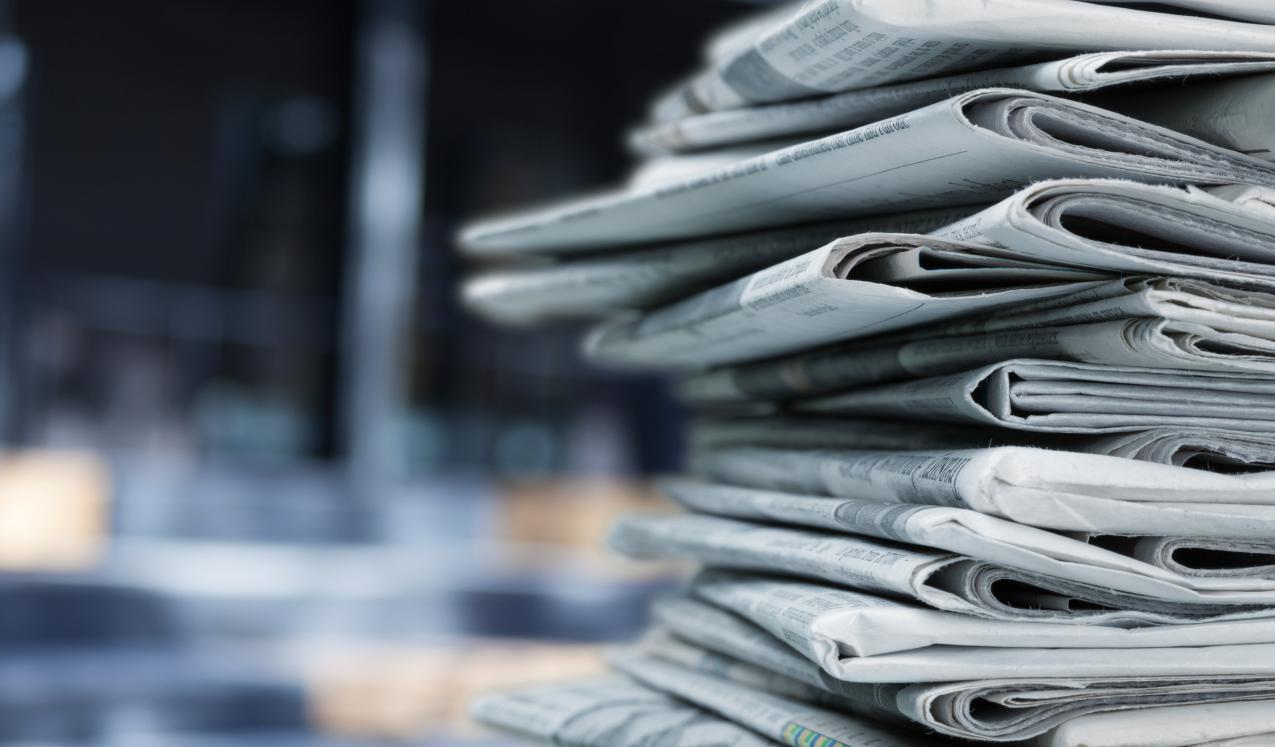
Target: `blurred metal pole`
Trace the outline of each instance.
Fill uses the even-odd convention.
[[[17,437],[17,417],[14,406],[18,378],[13,375],[15,364],[16,319],[18,311],[17,275],[22,234],[20,207],[24,199],[23,186],[23,149],[25,125],[22,96],[26,84],[28,57],[25,45],[11,33],[11,2],[0,0],[0,298],[5,299],[0,305],[0,444],[10,445]]]
[[[349,238],[346,267],[341,346],[340,433],[354,495],[372,502],[382,499],[401,476],[405,451],[402,436],[408,401],[409,342],[423,207],[426,65],[422,2],[410,0],[373,0],[363,3],[355,55]]]

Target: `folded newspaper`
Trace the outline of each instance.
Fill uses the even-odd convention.
[[[1275,287],[1275,233],[1268,216],[1199,189],[1162,187],[1111,180],[1084,180],[1045,181],[1026,188],[1000,203],[958,223],[935,232],[937,236],[1003,248],[1012,256],[1113,271],[1200,278],[1207,281],[1270,289]]]
[[[1034,181],[1051,178],[1109,177],[1160,183],[1226,184],[1241,183],[1275,188],[1275,165],[1171,131],[1080,103],[1014,89],[987,89],[964,94],[910,113],[681,180],[586,199],[527,214],[479,223],[462,232],[462,247],[471,254],[582,253],[611,247],[878,214],[993,202]],[[1275,29],[1265,31],[1275,43]]]
[[[1275,436],[1261,433],[1228,433],[1158,427],[1141,431],[1100,436],[1030,433],[993,428],[930,422],[920,429],[914,421],[893,421],[871,418],[816,417],[787,415],[706,418],[695,422],[689,435],[693,452],[734,447],[772,447],[784,449],[895,450],[971,449],[992,446],[1035,446],[1125,458],[1223,473],[1267,471],[1275,467]]]
[[[1139,707],[1237,702],[1270,698],[1275,681],[1267,677],[1206,677],[1191,684],[1170,678],[1117,679],[1090,678],[1010,679],[923,684],[859,685],[834,681],[813,664],[783,651],[775,651],[765,659],[792,658],[797,661],[784,662],[795,677],[751,663],[757,659],[721,654],[692,644],[658,628],[635,649],[611,656],[611,662],[621,671],[652,688],[703,705],[696,693],[706,677],[715,679],[714,688],[730,688],[748,692],[763,691],[793,701],[790,712],[801,713],[812,705],[850,719],[872,718],[884,723],[899,723],[946,736],[983,741],[1017,741],[1046,733],[1080,716]],[[745,717],[735,709],[719,707],[719,712],[743,723]],[[766,647],[782,646],[777,640],[761,644]]]
[[[610,316],[624,310],[647,308],[676,300],[818,248],[840,238],[868,232],[929,233],[968,216],[969,208],[951,208],[779,229],[652,246],[620,254],[610,254],[557,263],[495,269],[476,275],[462,286],[466,305],[490,319],[512,324],[524,324],[558,318]]]
[[[1013,88],[1043,93],[1072,94],[1088,93],[1115,87],[1119,90],[1100,103],[1123,113],[1132,113],[1125,100],[1130,85],[1162,84],[1197,78],[1212,82],[1219,78],[1275,71],[1275,54],[1264,52],[1157,50],[1151,51],[1089,53],[1043,63],[969,73],[858,90],[795,102],[694,114],[678,120],[644,126],[630,135],[630,144],[639,152],[652,154],[720,147],[798,135],[831,132],[863,125],[923,107],[956,95],[984,88]],[[1182,94],[1179,86],[1156,87],[1142,99],[1148,102],[1133,115],[1190,134],[1207,141],[1259,156],[1261,148],[1235,148],[1235,141],[1200,123],[1185,127],[1167,118],[1188,110],[1207,118],[1208,108],[1181,106]],[[1245,146],[1261,141],[1248,139]]]
[[[1101,106],[1109,106],[1119,112],[1188,134],[1210,143],[1268,160],[1275,160],[1275,136],[1268,124],[1275,113],[1275,75],[1267,74],[1237,77],[1233,80],[1203,79],[1187,82],[1184,86],[1156,91],[1123,91],[1095,96],[1091,102]]]
[[[1124,367],[1107,365],[1016,359],[958,374],[857,389],[848,393],[799,402],[794,407],[802,411],[853,416],[964,422],[1030,431],[1090,434],[1138,431],[1158,428],[1267,434],[1275,431],[1275,382],[1270,373],[1263,375]]]
[[[908,619],[905,611],[879,616],[878,622],[900,624],[902,631],[874,626],[869,605],[900,605],[896,601],[798,581],[713,574],[706,583],[692,587],[696,596],[659,599],[651,611],[655,622],[688,642],[769,668],[782,674],[844,693],[862,690],[840,684],[903,684],[984,680],[1118,677],[1125,679],[1159,677],[1185,679],[1199,677],[1275,679],[1275,667],[1270,658],[1275,646],[1266,641],[1233,643],[1211,629],[1238,624],[1229,622],[1128,630],[1091,626],[986,621],[941,612],[959,621]],[[871,631],[903,646],[890,650],[861,652],[850,647]],[[1160,647],[1137,637],[1148,632],[1169,635]],[[813,678],[800,673],[808,660],[826,675]],[[925,622],[942,624],[932,636],[921,627]],[[1116,641],[1120,635],[1129,636],[1127,646]],[[1193,642],[1191,631],[1206,635]]]
[[[1275,472],[1225,474],[1099,455],[1020,447],[917,451],[804,450],[739,447],[694,453],[691,460],[692,471],[715,481],[800,494],[826,495],[909,504],[959,507],[1037,527],[1102,534],[1175,536],[1186,527],[1203,536],[1263,540],[1275,536]]]
[[[749,747],[764,747],[775,743],[747,729],[617,676],[609,676],[583,680],[539,685],[531,688],[486,695],[475,701],[471,710],[476,720],[504,732],[545,743],[567,747]]]
[[[476,715],[502,731],[560,745],[639,747],[897,747],[973,740],[1061,747],[1275,745],[1275,271],[1275,6],[1266,0],[812,0],[769,8],[724,30],[708,43],[703,69],[659,101],[629,142],[647,158],[617,190],[474,225],[461,237],[467,254],[504,259],[466,283],[467,306],[501,323],[599,317],[585,350],[599,364],[677,372],[680,396],[700,414],[689,437],[688,475],[659,485],[686,513],[621,519],[610,544],[629,557],[689,561],[700,567],[682,594],[657,601],[647,635],[609,658],[622,677],[545,686],[481,700]]]
[[[1260,25],[1063,0],[827,0],[807,3],[744,29],[710,61],[709,68],[658,101],[651,112],[657,121],[677,120],[690,114],[872,87],[966,70],[983,69],[1052,53],[1136,50],[1191,49],[1268,52],[1275,47],[1275,30]],[[1165,3],[1248,21],[1275,22],[1275,13],[1251,0],[1203,2]]]
[[[941,610],[1000,620],[1046,620],[1091,626],[1132,626],[1275,616],[1275,596],[1270,590],[1249,592],[1216,589],[1196,593],[1179,585],[1112,569],[1083,568],[1066,575],[1119,579],[1121,583],[1163,592],[1152,596],[988,562],[971,557],[845,533],[772,526],[703,515],[690,515],[671,518],[632,518],[620,520],[611,537],[612,547],[634,558],[689,559],[713,567],[800,575],[879,594],[903,596]]]
[[[928,506],[909,506],[871,501],[803,495],[728,486],[687,479],[672,479],[661,482],[662,491],[676,502],[697,512],[749,521],[795,525],[937,549],[1037,574],[1154,598],[1194,602],[1211,600],[1258,604],[1271,600],[1275,585],[1269,578],[1275,554],[1269,542],[1193,537],[1097,536],[1073,538],[959,508]]]
[[[638,317],[603,324],[586,341],[586,354],[596,362],[637,367],[695,367],[765,357],[832,342],[966,316],[1007,306],[1074,295],[1090,290],[1103,280],[1104,275],[1035,262],[1011,261],[974,244],[906,234],[864,234],[835,242],[740,279]]]
[[[1270,373],[1275,362],[1275,295],[1217,287],[1192,280],[1135,277],[1116,280],[1046,302],[1020,305],[979,318],[934,325],[867,341],[858,341],[801,352],[789,356],[694,374],[683,381],[678,390],[683,399],[699,405],[802,398],[891,381],[953,373],[1019,356],[1064,361],[1100,361],[1114,365],[1207,371]]]

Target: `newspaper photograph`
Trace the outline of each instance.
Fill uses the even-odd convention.
[[[744,728],[617,676],[607,676],[594,679],[545,684],[518,690],[483,696],[472,705],[472,713],[477,721],[500,731],[544,743],[569,747],[764,747],[775,744]]]
[[[1275,472],[1218,473],[1100,455],[1020,447],[998,447],[958,450],[904,451],[803,450],[740,447],[692,453],[691,471],[711,481],[795,493],[913,504],[964,508],[1040,528],[1101,534],[1175,536],[1187,525],[1198,535],[1228,538],[1263,539],[1275,533]]]
[[[822,247],[841,237],[877,232],[925,234],[969,215],[969,208],[952,208],[803,226],[646,247],[635,251],[549,263],[487,270],[472,277],[462,287],[462,297],[469,309],[501,323],[522,325],[558,319],[612,316],[621,311],[644,309],[671,302]]]
[[[1104,276],[1088,271],[994,258],[975,245],[907,234],[864,234],[838,241],[711,290],[642,315],[605,323],[594,330],[585,344],[586,356],[594,362],[615,366],[654,368],[701,367],[777,355],[816,345],[884,332],[1007,306],[1080,293],[1100,283]]]
[[[581,200],[507,218],[479,222],[461,233],[462,248],[472,256],[546,252],[564,254],[824,220],[842,220],[869,215],[996,202],[1032,182],[1052,178],[1123,178],[1149,182],[1212,185],[1241,183],[1275,188],[1275,165],[1168,130],[1080,103],[1013,89],[988,89],[972,92],[893,118],[748,160],[686,179]]]
[[[1209,431],[1267,433],[1275,429],[1275,382],[1269,373],[1262,375],[1144,368],[1078,363],[1017,359],[957,374],[854,389],[848,393],[794,402],[796,411],[869,418],[933,420],[986,425],[1026,431],[1089,434],[1136,431],[1159,427]]]
[[[996,69],[881,86],[791,102],[696,114],[672,121],[645,125],[630,134],[630,146],[639,153],[655,154],[723,147],[772,139],[840,131],[902,114],[968,92],[984,88],[1011,88],[1055,94],[1078,94],[1118,87],[1120,93],[1093,103],[1174,129],[1173,124],[1149,106],[1149,117],[1121,105],[1121,99],[1132,85],[1179,83],[1184,79],[1227,77],[1275,71],[1275,53],[1179,50],[1090,53],[1032,65]],[[1232,146],[1211,129],[1187,127],[1181,130],[1216,145]],[[1146,97],[1154,101],[1182,100],[1176,86]]]
[[[805,4],[790,15],[774,17],[738,32],[708,68],[655,102],[651,115],[657,122],[678,119],[690,114],[821,95],[998,66],[1052,53],[1170,49],[1214,49],[1267,52],[1275,47],[1275,30],[1256,24],[1065,0],[945,0],[941,4],[919,0],[825,0]],[[1269,19],[1270,9],[1246,7],[1234,12],[1218,8],[1222,1],[1190,4],[1215,6],[1209,12],[1249,21]]]
[[[935,232],[939,236],[1003,248],[1010,256],[1121,272],[1196,278],[1210,282],[1265,289],[1275,288],[1275,240],[1270,221],[1262,214],[1230,202],[1204,190],[1115,181],[1083,179],[1042,182],[1018,191],[1015,195],[967,219]]]

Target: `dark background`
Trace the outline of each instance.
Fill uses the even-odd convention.
[[[563,197],[619,181],[633,164],[622,139],[656,93],[693,69],[707,31],[750,8],[723,0],[485,2],[380,0],[0,0],[0,439],[0,544],[12,516],[34,516],[20,562],[0,550],[0,744],[188,744],[272,745],[501,742],[470,732],[459,715],[471,690],[506,682],[514,660],[523,676],[570,673],[600,643],[637,634],[647,599],[670,583],[667,572],[625,568],[596,549],[617,511],[655,506],[636,478],[677,468],[682,416],[656,381],[592,370],[577,355],[581,327],[499,330],[460,309],[456,286],[467,269],[452,245],[459,226],[481,215]],[[355,683],[311,665],[340,653]],[[67,546],[98,548],[68,562]]]

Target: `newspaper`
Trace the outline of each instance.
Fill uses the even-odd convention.
[[[976,319],[927,326],[879,339],[829,346],[780,358],[695,374],[681,382],[678,393],[685,400],[701,406],[757,400],[784,400],[842,391],[852,387],[958,372],[1016,357],[1095,362],[1141,367],[1270,373],[1275,360],[1275,295],[1228,289],[1198,281],[1170,278],[1125,278],[1054,300],[1014,307]]]
[[[1275,160],[1275,138],[1268,123],[1275,114],[1275,75],[1263,74],[1229,81],[1207,80],[1188,82],[1185,86],[1157,92],[1127,92],[1100,95],[1092,102],[1193,136],[1205,141],[1268,160]]]
[[[800,681],[745,662],[755,660],[743,652],[728,655],[701,648],[658,629],[631,652],[611,659],[618,668],[657,690],[681,695],[681,679],[688,674],[718,678],[738,687],[767,692],[837,712],[892,722],[903,722],[948,736],[983,741],[1016,741],[1045,733],[1060,723],[1087,714],[1169,704],[1193,704],[1270,697],[1275,684],[1270,678],[1208,678],[1192,687],[1185,683],[1165,678],[1154,680],[1074,679],[969,681],[952,683],[901,685],[859,685],[834,681],[812,663],[775,649],[783,645],[773,639],[763,644],[764,658],[793,657],[792,668],[802,668]],[[652,659],[667,662],[663,667],[650,666]],[[681,696],[696,703],[693,691]]]
[[[651,154],[722,147],[776,138],[836,131],[859,126],[917,109],[962,93],[990,87],[1014,88],[1037,92],[1078,94],[1118,86],[1122,97],[1130,84],[1179,82],[1184,78],[1244,75],[1275,70],[1275,54],[1254,52],[1158,50],[1152,51],[1089,53],[1049,62],[881,86],[795,102],[703,113],[677,120],[647,125],[630,134],[630,144],[637,152]],[[1210,130],[1187,131],[1200,139],[1222,145]],[[1182,101],[1180,88],[1174,87],[1158,95]],[[1130,114],[1119,106],[1120,98],[1113,95],[1111,108]],[[1162,119],[1152,117],[1148,120],[1176,129]]]
[[[651,611],[655,622],[684,640],[851,698],[859,691],[827,683],[900,684],[1016,679],[1164,677],[1181,680],[1198,677],[1274,679],[1275,664],[1268,657],[1275,648],[1271,643],[1225,643],[1217,624],[1119,630],[1106,627],[997,622],[944,613],[949,620],[911,618],[899,602],[795,581],[728,574],[695,585],[696,598],[674,597],[658,600]],[[861,640],[873,645],[879,635],[893,642],[919,645],[864,654],[852,647]],[[1162,647],[1139,637],[1148,633],[1168,635]],[[812,662],[827,676],[812,675],[801,660]],[[1193,630],[1204,635],[1197,644],[1189,634]],[[1114,635],[1128,636],[1128,644],[1116,643]],[[873,602],[885,606],[881,612],[872,608]]]
[[[897,729],[865,719],[816,707],[795,699],[766,690],[745,686],[714,673],[683,667],[635,652],[616,651],[608,658],[619,670],[644,684],[722,716],[780,743],[792,745],[841,745],[845,747],[925,747],[940,744],[937,740]]]
[[[1269,373],[1262,375],[1157,369],[1023,359],[1016,359],[957,374],[863,388],[841,394],[794,403],[799,411],[852,416],[965,422],[1030,431],[1090,434],[1137,431],[1155,428],[1173,428],[1261,434],[1275,433],[1275,382]]]
[[[1132,710],[1083,716],[1063,724],[1049,734],[1032,743],[1037,747],[1268,747],[1275,743],[1275,699],[1224,703],[1175,706],[1142,710]]]
[[[1188,536],[1180,537],[1148,537],[1094,536],[1087,539],[1090,543],[1169,571],[1184,577],[1233,579],[1253,578],[1275,579],[1275,541],[1238,540]]]
[[[939,236],[1004,248],[1011,256],[1123,272],[1198,278],[1211,282],[1270,289],[1275,288],[1275,235],[1268,217],[1198,189],[1157,186],[1110,180],[1078,179],[1036,183],[980,213],[934,233]]]
[[[1067,0],[943,0],[825,0],[805,4],[795,15],[777,18],[768,27],[752,26],[750,38],[738,33],[727,54],[711,61],[709,68],[661,98],[652,106],[652,118],[664,122],[696,113],[802,98],[937,76],[958,71],[984,69],[1059,52],[1081,52],[1162,49],[1218,49],[1265,52],[1275,48],[1275,31],[1257,25],[1089,4]],[[1269,9],[1249,12],[1269,15]]]
[[[1263,577],[1262,569],[1269,575],[1271,566],[1246,574],[1244,566],[1222,574],[1198,570],[1179,572],[1180,564],[1169,565],[1172,553],[1185,550],[1195,556],[1204,547],[1213,547],[1218,556],[1244,553],[1243,547],[1264,548],[1266,562],[1271,564],[1272,543],[1238,541],[1212,538],[1104,537],[1077,539],[957,508],[915,506],[764,491],[677,478],[661,482],[661,490],[676,502],[697,512],[755,522],[774,522],[905,543],[948,552],[1037,574],[1159,599],[1199,602],[1208,600],[1255,604],[1270,603],[1275,597],[1275,580]]]
[[[673,301],[813,250],[841,237],[870,232],[899,232],[924,234],[970,215],[970,208],[942,209],[741,234],[647,247],[634,251],[559,263],[491,270],[467,280],[463,287],[463,298],[470,309],[501,323],[525,324],[552,319],[609,316],[623,310],[646,308]]]
[[[1207,188],[1210,194],[1242,207],[1261,216],[1267,220],[1275,220],[1275,190],[1249,185],[1225,185]]]
[[[762,747],[775,744],[750,731],[617,676],[609,676],[583,680],[545,684],[514,691],[483,696],[473,704],[472,711],[476,720],[504,732],[545,743],[570,747]]]
[[[707,418],[694,422],[689,436],[693,451],[739,447],[761,446],[788,449],[889,450],[967,449],[994,446],[1035,446],[1118,457],[1225,473],[1261,471],[1275,469],[1275,438],[1268,434],[1201,432],[1195,430],[1156,428],[1138,432],[1096,436],[1029,433],[993,428],[929,422],[922,429],[913,421],[890,421],[879,419],[796,416],[788,415]]]
[[[1275,23],[1275,9],[1264,0],[1160,0],[1159,5],[1206,13],[1220,17],[1265,24]],[[1083,2],[1103,4],[1123,4],[1125,0],[1083,0]]]
[[[463,248],[472,254],[589,252],[612,246],[679,239],[812,221],[994,202],[1031,182],[1046,178],[1111,177],[1166,183],[1275,185],[1275,165],[1090,106],[1045,95],[1007,89],[987,89],[966,94],[893,118],[748,160],[684,180],[580,200],[556,207],[474,225],[462,233]]]
[[[751,448],[709,450],[692,454],[692,471],[715,481],[779,491],[911,504],[959,507],[1037,527],[1100,534],[1175,536],[1190,526],[1194,535],[1264,540],[1275,534],[1275,473],[1224,474],[1097,455],[1018,447],[993,447],[984,449],[907,451],[798,450]]]
[[[608,323],[595,330],[585,345],[590,360],[611,365],[660,368],[707,366],[781,354],[816,345],[904,328],[1007,306],[1080,293],[1102,281],[1100,274],[998,258],[971,244],[905,234],[864,234],[835,242],[730,283],[635,318]]]
[[[1139,594],[982,561],[966,556],[875,540],[859,535],[770,526],[703,515],[676,517],[631,517],[620,520],[612,532],[611,547],[634,558],[690,559],[712,567],[783,573],[820,579],[867,592],[904,596],[941,610],[998,620],[1051,621],[1085,625],[1135,626],[1270,616],[1272,593],[1220,591],[1209,594],[1191,594],[1171,583],[1162,584],[1176,599]],[[1091,571],[1094,577],[1121,575]],[[1143,587],[1156,586],[1149,577]]]

